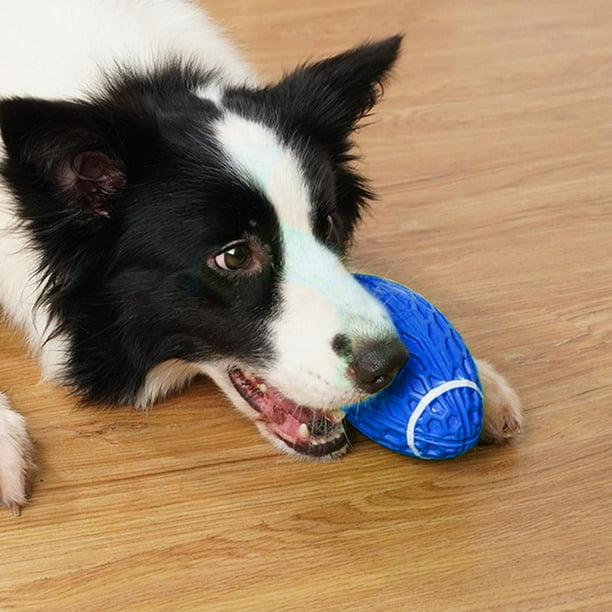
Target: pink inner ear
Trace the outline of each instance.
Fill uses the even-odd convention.
[[[62,182],[77,194],[79,201],[83,202],[96,214],[108,216],[107,206],[112,198],[125,188],[127,181],[121,163],[105,154],[97,151],[78,153],[73,160],[67,175],[63,173]]]

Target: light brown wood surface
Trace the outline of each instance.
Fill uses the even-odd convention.
[[[297,463],[275,453],[206,380],[146,413],[81,408],[61,389],[38,383],[37,365],[27,356],[21,338],[0,327],[0,384],[27,419],[38,446],[40,470],[31,503],[18,520],[5,510],[0,513],[0,610],[220,610],[593,611],[612,611],[612,2],[608,0],[299,0],[214,0],[207,5],[271,80],[299,61],[338,52],[359,41],[403,31],[406,35],[402,59],[377,113],[358,137],[369,175],[381,198],[361,229],[353,257],[354,268],[393,277],[424,294],[450,316],[476,355],[490,359],[507,375],[522,396],[526,410],[526,432],[518,443],[502,448],[477,449],[451,462],[431,463],[404,458],[358,436],[352,454],[334,464]]]

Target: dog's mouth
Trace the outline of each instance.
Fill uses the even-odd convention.
[[[299,454],[312,458],[338,457],[345,453],[348,448],[348,441],[343,423],[344,413],[340,410],[329,412],[298,405],[263,380],[253,375],[248,375],[240,369],[234,369],[229,372],[230,380],[239,394],[258,414],[268,430],[277,438]]]

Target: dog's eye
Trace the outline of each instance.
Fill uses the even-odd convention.
[[[251,250],[246,244],[238,243],[230,246],[214,257],[214,262],[216,266],[223,270],[230,271],[240,270],[246,268],[250,265],[252,258],[252,254]]]

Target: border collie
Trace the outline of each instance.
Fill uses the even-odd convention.
[[[398,54],[401,36],[365,44],[331,58],[300,67],[273,85],[263,85],[206,15],[186,0],[15,0],[0,17],[0,301],[8,320],[21,329],[40,361],[43,376],[77,390],[87,402],[147,406],[202,374],[210,376],[277,449],[302,458],[334,459],[348,450],[341,408],[384,388],[408,357],[383,307],[360,287],[342,261],[371,191],[355,168],[351,138],[358,121],[370,111]],[[0,393],[0,501],[17,512],[26,501],[33,468],[32,451],[24,420]],[[485,363],[479,365],[487,399],[485,437],[496,442],[517,434],[521,424],[520,401],[501,376]]]

